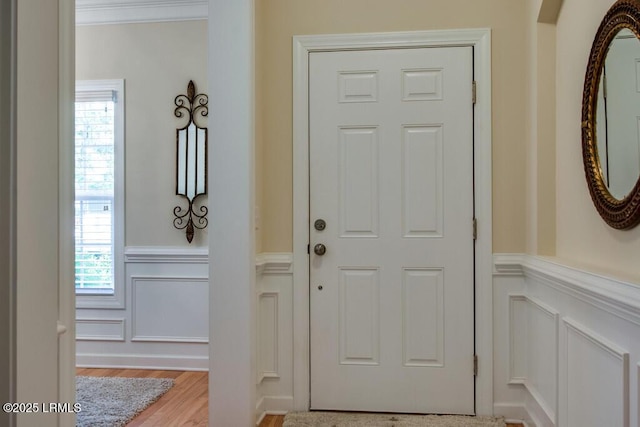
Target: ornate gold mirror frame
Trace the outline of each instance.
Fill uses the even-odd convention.
[[[604,180],[597,147],[596,120],[599,87],[606,56],[611,42],[619,31],[626,28],[633,32],[640,39],[640,2],[636,0],[618,0],[608,11],[598,29],[592,46],[585,77],[582,106],[582,146],[584,166],[587,182],[592,199],[601,217],[612,227],[619,229],[628,229],[640,224],[640,177],[632,190],[622,199],[618,199],[611,194]]]

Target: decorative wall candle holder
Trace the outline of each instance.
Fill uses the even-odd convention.
[[[190,80],[187,90],[187,94],[176,95],[174,115],[179,118],[187,117],[188,121],[184,127],[177,128],[176,135],[176,194],[187,199],[188,205],[185,209],[179,205],[174,208],[174,217],[173,223],[176,229],[186,229],[186,240],[191,244],[196,229],[204,229],[208,223],[208,208],[203,205],[196,208],[195,203],[199,196],[207,195],[207,147],[208,137],[207,128],[200,125],[199,121],[208,116],[208,96],[204,94],[196,94],[195,84]]]

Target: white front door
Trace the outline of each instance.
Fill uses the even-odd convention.
[[[474,414],[474,370],[473,111],[472,95],[473,55],[472,47],[449,47],[328,52],[312,52],[309,59],[310,189],[310,263],[311,409]],[[315,253],[319,243],[327,249],[323,256]]]

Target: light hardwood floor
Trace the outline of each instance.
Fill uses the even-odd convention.
[[[151,378],[171,378],[175,380],[175,385],[169,391],[130,422],[126,427],[194,427],[199,426],[204,427],[208,426],[208,372],[148,370],[118,369],[100,369],[78,368],[75,374],[83,376],[124,377]],[[259,427],[282,427],[284,420],[284,415],[267,415],[261,422]],[[522,427],[522,424],[507,424],[507,427]]]
[[[126,427],[176,426],[185,427],[208,426],[208,372],[165,371],[120,369],[90,369],[80,368],[76,370],[76,375],[87,376],[130,377],[145,378],[149,377],[158,378],[171,378],[175,380],[175,385],[158,400],[130,422]]]

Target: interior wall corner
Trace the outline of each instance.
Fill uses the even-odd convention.
[[[538,23],[556,24],[558,19],[559,14],[563,1],[564,0],[542,0],[537,20]]]

